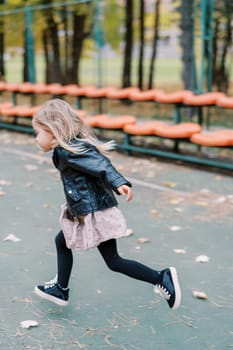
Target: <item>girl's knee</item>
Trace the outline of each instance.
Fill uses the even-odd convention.
[[[118,256],[117,256],[107,261],[105,260],[106,263],[109,269],[114,272],[120,272],[121,270],[121,266],[120,261],[121,263],[121,258]]]

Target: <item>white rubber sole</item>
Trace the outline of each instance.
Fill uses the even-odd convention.
[[[40,297],[44,299],[52,302],[60,306],[66,306],[68,305],[68,301],[62,300],[46,293],[45,293],[42,291],[36,286],[34,289],[34,292]]]
[[[181,291],[179,282],[177,272],[174,266],[169,268],[171,273],[171,274],[174,285],[175,291],[175,302],[172,308],[172,310],[173,310],[177,309],[180,306],[181,302]]]

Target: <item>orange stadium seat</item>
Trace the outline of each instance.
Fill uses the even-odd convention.
[[[195,143],[196,144],[204,146],[221,147],[233,146],[233,130],[228,129],[225,129],[216,131],[208,132],[204,132],[195,134],[191,136],[191,142]]]
[[[181,90],[175,92],[167,93],[163,91],[157,93],[155,97],[155,99],[157,102],[164,103],[183,103],[185,98],[190,97],[188,96],[193,96],[193,92],[188,90]]]
[[[93,87],[91,88],[87,88],[85,91],[85,96],[91,98],[97,98],[106,97],[109,91],[110,92],[115,89],[113,87],[99,88]]]
[[[117,89],[113,89],[109,91],[108,90],[107,96],[108,98],[113,99],[126,99],[130,98],[130,94],[133,92],[136,92],[141,91],[137,88],[131,87],[127,88]]]
[[[85,96],[87,90],[92,89],[96,87],[92,86],[81,87],[73,85],[74,86],[66,86],[65,89],[67,95],[76,97],[81,96]]]
[[[123,131],[128,134],[133,135],[143,136],[150,135],[154,135],[154,132],[157,126],[162,126],[166,123],[154,120],[151,120],[151,121],[139,123],[132,124],[128,124],[124,126]]]
[[[34,93],[34,86],[36,85],[29,82],[22,82],[24,83],[20,83],[18,89],[19,92],[24,93]]]
[[[136,122],[136,117],[129,115],[120,115],[122,116],[112,117],[108,116],[99,120],[96,126],[100,128],[107,129],[123,129],[125,125],[130,124],[135,124]]]
[[[193,106],[203,106],[214,105],[216,104],[218,99],[224,96],[224,94],[220,92],[211,92],[207,93],[202,93],[204,94],[195,95],[193,94],[185,97],[183,102],[186,104]]]
[[[84,119],[85,123],[91,127],[97,127],[100,120],[101,121],[103,119],[108,118],[108,115],[106,114],[97,114],[99,115],[91,116],[87,117]]]
[[[220,107],[233,109],[233,97],[221,96],[223,97],[218,98],[216,103],[218,107],[219,106]]]
[[[36,106],[32,107],[28,106],[9,106],[1,107],[0,105],[0,113],[3,115],[9,116],[28,117],[33,117],[33,116],[38,109],[40,109],[40,106]]]
[[[142,91],[138,90],[132,91],[129,93],[129,99],[133,101],[154,101],[156,98],[158,94],[162,93],[162,90],[154,89],[150,89],[152,90]]]
[[[0,91],[5,91],[6,83],[2,81],[0,81]]]
[[[14,83],[8,82],[10,83],[5,83],[5,87],[4,90],[6,91],[15,92],[19,90],[20,84],[21,83]]]
[[[199,124],[195,123],[187,122],[189,123],[182,123],[176,124],[170,125],[172,124],[166,124],[159,126],[158,125],[155,129],[155,135],[162,137],[174,139],[190,138],[193,134],[198,133],[201,131],[201,127]]]

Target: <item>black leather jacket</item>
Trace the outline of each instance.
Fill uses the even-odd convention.
[[[117,189],[121,185],[126,184],[131,187],[131,183],[124,178],[115,168],[111,163],[110,160],[97,150],[95,146],[85,142],[78,140],[74,142],[79,146],[84,146],[86,149],[85,153],[77,154],[70,152],[59,146],[54,149],[53,156],[53,161],[55,166],[60,172],[66,198],[67,205],[72,215],[76,217],[88,214],[88,213],[113,207],[117,205],[117,201],[114,195],[113,191],[118,194]]]

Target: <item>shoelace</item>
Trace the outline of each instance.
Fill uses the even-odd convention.
[[[57,284],[62,291],[66,291],[70,289],[68,287],[66,288],[61,287],[57,280],[57,273],[54,278],[49,281],[45,282],[44,288],[46,289],[51,288],[55,286]]]
[[[53,285],[56,284],[57,282],[57,273],[54,278],[49,281],[45,282],[45,287],[55,286]]]
[[[54,284],[48,284],[50,285],[46,284],[44,285],[44,289],[50,289],[54,287],[56,283],[52,283]]]
[[[156,284],[154,288],[155,292],[159,294],[167,300],[169,300],[171,296],[171,295],[164,286],[160,285],[161,284]]]

